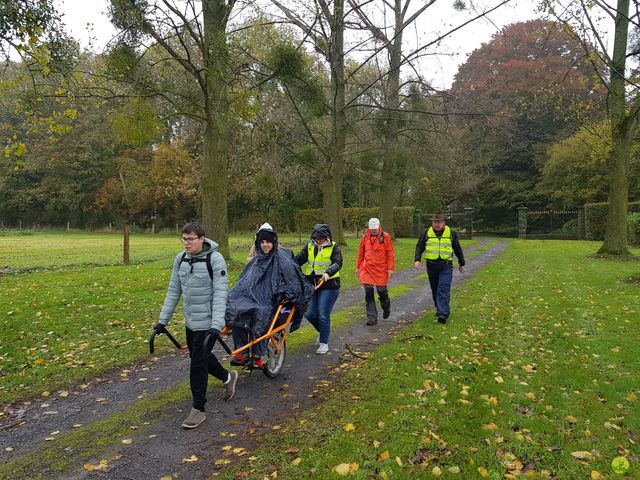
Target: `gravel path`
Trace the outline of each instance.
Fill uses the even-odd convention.
[[[58,478],[70,479],[93,478],[125,479],[158,478],[171,474],[192,480],[209,477],[214,468],[214,461],[222,457],[222,447],[228,445],[253,449],[264,434],[277,429],[297,412],[314,406],[340,377],[340,372],[356,359],[346,351],[345,344],[350,344],[354,350],[367,352],[374,349],[408,324],[422,317],[433,305],[426,279],[423,284],[392,301],[392,315],[374,327],[365,326],[364,295],[359,286],[343,290],[333,312],[362,303],[362,316],[360,320],[332,332],[329,355],[321,356],[315,354],[316,345],[306,344],[288,353],[284,372],[275,380],[268,379],[260,372],[241,372],[236,395],[230,403],[222,401],[220,384],[213,378],[210,384],[207,407],[207,420],[198,429],[186,430],[179,427],[190,408],[190,399],[170,407],[173,411],[167,417],[151,424],[138,436],[131,432],[133,443],[129,445],[115,444],[108,453],[89,462],[96,463],[102,458],[116,458],[107,469],[89,472],[80,465]],[[173,388],[188,377],[188,354],[176,350],[166,355],[146,358],[138,363],[68,389],[69,395],[64,398],[56,394],[12,407],[0,424],[0,457],[4,463],[35,451],[56,431],[63,433],[116,413],[139,400]],[[493,260],[506,248],[506,242],[499,242],[468,260],[465,273],[460,274],[454,269],[454,287]],[[390,283],[391,287],[401,284],[415,284],[417,276],[426,272],[410,269],[399,272]],[[28,479],[37,473],[45,478],[56,478],[52,473],[44,471],[32,472]],[[486,243],[482,241],[467,249],[469,253]],[[198,462],[182,462],[193,455],[198,456]],[[157,341],[168,341],[161,336]],[[440,327],[434,320],[434,328]]]

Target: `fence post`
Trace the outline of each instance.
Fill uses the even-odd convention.
[[[470,207],[465,207],[464,210],[465,228],[467,239],[473,239],[473,217],[474,209]]]
[[[526,239],[527,225],[527,213],[528,209],[525,205],[518,208],[518,238],[522,239]]]
[[[578,207],[578,239],[583,240],[586,238],[585,219],[585,209],[584,207],[580,207],[579,209]]]

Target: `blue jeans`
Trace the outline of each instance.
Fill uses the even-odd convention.
[[[427,266],[427,271],[433,298],[434,304],[436,308],[436,315],[439,317],[448,318],[450,314],[450,294],[453,272],[453,267],[451,263],[444,266],[433,267]]]
[[[313,296],[310,302],[305,316],[309,322],[313,325],[320,335],[319,343],[327,343],[330,335],[330,317],[332,309],[339,295],[339,289],[319,289]]]

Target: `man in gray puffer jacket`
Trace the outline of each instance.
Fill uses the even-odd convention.
[[[182,240],[185,251],[178,254],[174,261],[168,289],[158,324],[154,328],[159,334],[170,321],[181,296],[183,300],[183,310],[186,320],[186,336],[191,359],[190,370],[190,383],[193,401],[193,407],[182,425],[183,428],[195,428],[205,420],[205,409],[208,374],[212,375],[223,382],[225,391],[224,399],[229,400],[233,397],[238,376],[238,372],[225,370],[211,351],[204,351],[204,340],[207,334],[218,335],[224,326],[228,283],[228,273],[226,263],[223,257],[218,251],[218,244],[206,237],[203,227],[196,223],[189,223],[182,228]]]

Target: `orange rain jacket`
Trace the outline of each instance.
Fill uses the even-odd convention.
[[[372,236],[369,228],[365,232],[360,243],[357,262],[356,266],[361,283],[379,286],[386,286],[388,283],[388,270],[395,270],[395,254],[390,235],[380,228],[377,235]]]

